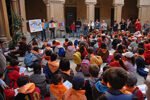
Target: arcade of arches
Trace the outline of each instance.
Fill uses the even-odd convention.
[[[24,20],[22,24],[22,31],[25,35],[26,34],[28,29],[27,26],[27,21],[31,19],[37,19],[37,18],[41,19],[45,19],[48,21],[53,17],[58,22],[65,22],[66,26],[69,26],[74,20],[75,22],[77,18],[80,18],[83,22],[86,21],[93,21],[97,19],[100,20],[106,20],[106,22],[110,25],[115,20],[120,23],[122,17],[123,18],[127,19],[128,18],[134,18],[134,19],[138,18],[141,20],[142,25],[145,21],[150,20],[150,0],[0,0],[0,37],[7,37],[7,40],[11,40],[9,26],[8,13],[8,9],[6,1],[8,2],[9,1],[12,7],[15,12],[19,12],[21,16]]]

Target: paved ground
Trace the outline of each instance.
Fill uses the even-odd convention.
[[[138,79],[138,85],[144,84],[144,78],[137,74],[136,75]],[[70,61],[71,65],[71,67],[76,74],[75,68],[77,66],[72,62],[74,61]],[[58,39],[54,39],[59,41],[60,41],[62,45],[64,42],[64,38],[56,38]],[[27,75],[31,75],[32,73],[33,72],[28,72],[26,69],[25,74]],[[69,40],[73,41],[79,38],[69,38]],[[23,62],[19,64],[21,64],[21,67],[25,67],[24,63]],[[25,59],[23,57],[19,57],[19,59],[23,61]],[[49,39],[50,44],[53,40],[53,39]],[[41,45],[44,43],[41,41],[40,44]],[[103,68],[104,64],[100,67]],[[32,38],[30,37],[29,36],[30,39],[28,41]],[[114,51],[109,51],[112,52]],[[32,35],[32,37],[33,37],[33,36]]]

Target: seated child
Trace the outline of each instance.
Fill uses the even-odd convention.
[[[30,82],[34,83],[36,86],[37,87],[40,89],[41,94],[42,98],[50,96],[49,95],[49,91],[48,93],[49,89],[49,86],[47,85],[45,75],[43,75],[41,69],[41,65],[37,63],[35,63],[33,64],[34,68],[33,67],[34,75],[33,73],[30,77]]]
[[[51,59],[48,63],[49,70],[50,70],[53,75],[58,69],[59,67],[59,61],[57,59],[57,54],[53,53],[51,55]]]
[[[88,54],[89,52],[88,57],[90,61],[90,64],[95,64],[99,66],[101,66],[101,65],[103,62],[101,56],[95,56],[94,53],[94,48],[93,47],[89,47],[88,50]]]
[[[18,88],[19,86],[17,97],[16,95],[15,100],[41,100],[41,98],[40,89],[36,87],[34,83],[30,83],[29,78],[29,76],[25,75],[26,76],[22,76],[18,78],[17,82]]]
[[[64,96],[64,100],[87,100],[87,99],[85,95],[85,90],[81,89],[84,87],[84,77],[82,73],[78,73],[74,76],[73,80],[73,84],[72,82],[73,86],[73,87],[66,91],[65,95]]]
[[[107,62],[106,61],[109,56],[109,52],[106,47],[106,44],[102,43],[101,46],[101,47],[102,48],[98,49],[97,54],[98,55],[102,57],[103,62]]]
[[[138,98],[138,100],[144,100],[143,94],[142,94],[141,90],[138,90],[140,89],[136,86],[137,82],[137,78],[135,74],[129,73],[127,75],[127,80],[126,87],[125,85],[123,89],[130,92]]]
[[[49,61],[50,59],[51,61],[51,57],[52,51],[50,50],[45,50],[45,54],[42,59],[41,64],[42,68],[43,66],[44,68]]]
[[[109,66],[114,67],[118,67],[126,69],[126,68],[122,60],[121,54],[119,53],[115,53],[114,57],[114,61],[109,64]]]
[[[62,100],[66,91],[67,91],[67,89],[63,84],[63,78],[61,74],[55,74],[52,78],[52,84],[50,86],[50,99],[53,100]]]
[[[86,94],[85,94],[87,98],[87,100],[92,100],[92,89],[95,84],[98,80],[99,71],[100,71],[99,67],[96,65],[90,65],[89,70],[90,76],[89,80],[86,80],[85,86]]]
[[[107,77],[108,73],[107,74],[108,71],[107,70],[112,67],[108,66],[105,66],[103,69],[102,77],[101,81],[99,81],[93,86],[92,91],[93,100],[97,100],[96,99],[107,91],[108,91],[107,81]]]
[[[10,65],[5,69],[7,69],[6,73],[5,78],[7,74],[8,75],[10,82],[10,83],[6,80],[8,79],[4,79],[4,80],[9,87],[14,89],[18,88],[17,82],[18,78],[22,75],[19,74],[20,68],[18,66],[19,62],[15,59],[13,59],[10,61]],[[7,82],[8,82],[8,83],[7,84]]]
[[[89,68],[90,64],[89,60],[85,59],[84,59],[81,64],[81,70],[82,72],[85,76],[89,76]]]
[[[70,41],[69,41],[66,49],[65,58],[69,60],[72,60],[73,58],[73,54],[74,54],[76,50],[72,42]]]
[[[61,60],[60,63],[59,68],[59,72],[58,73],[62,75],[65,83],[66,79],[67,80],[72,83],[72,80],[74,75],[73,71],[70,67],[70,63],[69,60],[63,59],[65,60]]]
[[[107,92],[104,92],[106,93],[102,95],[97,99],[100,100],[138,100],[134,95],[130,94],[125,94],[121,91],[122,89],[125,85],[127,81],[127,73],[124,69],[116,67],[112,68],[111,68],[106,71],[108,71],[107,74],[108,72],[107,76],[108,78],[107,85],[109,88]]]

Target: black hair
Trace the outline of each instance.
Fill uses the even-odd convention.
[[[90,65],[89,70],[89,74],[90,72],[91,76],[96,77],[98,77],[100,69],[99,68],[97,65]]]
[[[21,87],[25,85],[30,82],[29,77],[28,75],[23,75],[25,76],[20,76],[17,81],[17,83],[18,87]]]
[[[66,37],[65,42],[68,42],[70,40],[67,38]]]
[[[101,46],[102,49],[106,49],[107,47],[105,43],[102,43]]]
[[[53,39],[52,44],[55,44],[57,42],[54,40]]]
[[[77,73],[73,78],[73,82],[72,83],[73,87],[72,88],[76,90],[81,90],[84,86],[84,77],[82,73]]]
[[[26,37],[24,36],[23,35],[22,40],[26,40]]]
[[[51,50],[45,50],[46,57],[47,56],[51,56],[52,52]]]
[[[10,66],[17,66],[19,63],[20,62],[15,59],[11,59],[13,60],[10,60]]]
[[[94,48],[93,47],[89,47],[88,50],[89,55],[90,54],[94,53]]]
[[[136,85],[137,83],[137,79],[136,75],[129,73],[127,75],[127,84],[126,82],[127,86],[132,87]]]
[[[124,49],[122,45],[119,45],[117,48],[118,53],[122,53],[121,54],[123,53],[123,49]]]
[[[66,71],[70,70],[70,64],[69,60],[64,59],[60,61],[59,67],[62,71]]]
[[[142,48],[138,48],[138,54],[143,55],[144,53],[144,49]]]
[[[33,49],[34,51],[38,51],[40,49],[38,47],[34,47]]]
[[[138,44],[138,48],[146,48],[144,46],[144,42],[141,42]]]
[[[115,60],[119,61],[119,64],[126,70],[127,70],[122,60],[121,54],[119,53],[115,53],[114,58]]]
[[[56,53],[52,53],[51,56],[51,61],[55,61],[57,58],[57,54]]]
[[[31,66],[33,67],[34,74],[41,74],[41,64],[37,63],[35,63]]]
[[[57,85],[59,85],[57,84],[61,82],[63,78],[61,74],[55,74],[54,76],[53,74],[52,80],[51,78],[52,84]]]
[[[117,90],[124,88],[123,87],[123,85],[124,87],[127,81],[127,72],[122,68],[117,67],[113,67],[113,68],[108,69],[108,73],[107,77],[108,81],[111,86],[112,89]]]
[[[73,45],[72,41],[69,41],[68,44],[68,46],[72,46]]]

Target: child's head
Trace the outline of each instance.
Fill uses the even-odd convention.
[[[70,70],[70,64],[69,60],[64,59],[60,61],[60,63],[59,67],[62,71],[66,71]]]
[[[15,59],[12,59],[10,62],[10,66],[17,66],[19,63],[20,62]]]
[[[57,60],[57,54],[56,53],[52,53],[51,56],[51,61],[53,61]]]
[[[23,41],[26,41],[26,37],[24,35],[22,38]]]
[[[100,69],[99,68],[97,65],[90,65],[89,70],[90,75],[93,77],[98,77]]]
[[[60,83],[62,84],[63,82],[63,78],[61,74],[55,74],[54,76],[53,74],[52,80],[51,78],[52,84],[57,85]]]
[[[17,81],[18,88],[19,87],[21,87],[25,85],[30,82],[29,80],[29,76],[27,75],[23,76],[20,76]]]
[[[68,46],[72,46],[73,45],[72,41],[69,41],[68,44]]]
[[[127,83],[126,83],[128,87],[132,87],[136,85],[137,83],[137,79],[136,75],[129,73],[127,75]]]
[[[37,52],[39,51],[39,48],[38,47],[34,47],[33,50]]]
[[[144,49],[143,48],[139,48],[138,50],[138,54],[141,55],[145,54],[144,53]]]
[[[33,67],[34,74],[41,74],[41,64],[37,63],[35,63],[32,65]]]
[[[110,85],[112,89],[117,90],[119,90],[123,88],[123,85],[124,87],[127,81],[127,72],[122,68],[114,67],[109,69],[108,70],[108,76],[107,76],[109,84]]]
[[[89,47],[88,49],[88,53],[91,54],[95,53],[94,52],[94,48],[93,47]]]
[[[47,56],[51,56],[52,52],[51,50],[45,50],[45,55]]]
[[[67,38],[66,37],[65,42],[68,42],[70,40]]]
[[[119,53],[115,53],[114,58],[115,60],[119,61],[121,58],[121,54]]]
[[[54,39],[52,42],[53,46],[56,42]]]
[[[77,90],[81,90],[84,86],[84,77],[82,73],[78,73],[74,76],[72,86],[73,84],[73,89]]]
[[[105,43],[102,43],[101,46],[102,49],[106,49],[107,48]]]

